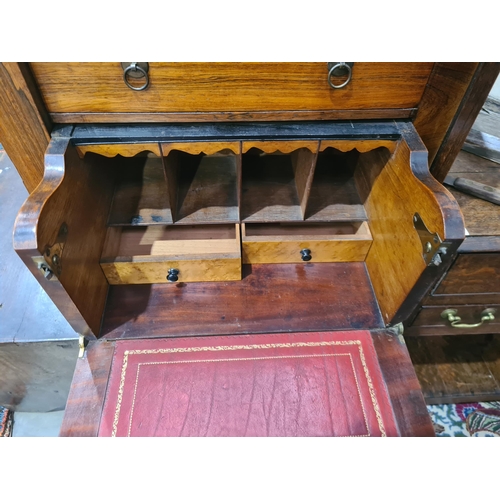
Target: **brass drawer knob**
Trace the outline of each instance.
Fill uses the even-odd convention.
[[[170,282],[177,282],[179,278],[179,270],[177,269],[169,269],[168,272],[166,279]]]
[[[496,309],[488,308],[481,312],[481,322],[473,324],[461,323],[461,318],[457,314],[458,311],[455,309],[446,309],[441,313],[441,317],[448,320],[452,327],[459,328],[473,328],[478,327],[489,321],[493,321],[495,318],[494,314],[496,311]]]
[[[309,249],[302,249],[300,252],[302,261],[309,261],[312,259],[311,250]]]

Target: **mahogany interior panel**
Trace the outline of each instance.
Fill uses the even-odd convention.
[[[105,339],[163,337],[305,331],[324,331],[342,329],[370,329],[383,327],[382,320],[364,262],[346,263],[259,265],[244,265],[242,281],[225,282],[111,286],[106,308],[101,334]]]

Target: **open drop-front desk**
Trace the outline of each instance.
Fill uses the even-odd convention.
[[[430,156],[436,177],[449,168],[462,136],[499,69],[495,65],[422,63],[216,63],[36,63],[2,65],[3,107],[10,106],[12,128],[0,138],[31,193],[15,220],[14,248],[82,339],[82,357],[78,360],[61,435],[433,435],[433,430],[402,335],[404,325],[450,266],[465,235],[462,215],[455,199],[429,172]],[[32,147],[22,129],[30,126]]]

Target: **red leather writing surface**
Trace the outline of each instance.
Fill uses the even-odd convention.
[[[117,342],[100,428],[99,436],[372,436],[399,435],[372,341],[368,331],[277,334],[193,338],[124,341]]]

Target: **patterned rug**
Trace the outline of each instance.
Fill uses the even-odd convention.
[[[13,413],[12,411],[2,407],[0,407],[0,437],[12,437],[13,417]]]
[[[436,436],[441,437],[500,437],[500,402],[481,402],[479,403],[433,405],[427,406],[430,415],[434,425]]]

